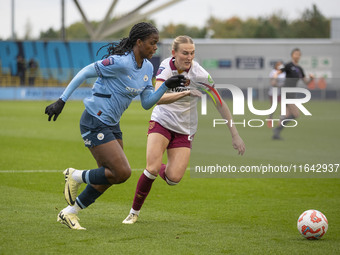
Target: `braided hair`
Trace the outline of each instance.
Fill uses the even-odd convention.
[[[131,29],[129,35],[129,37],[122,38],[119,42],[110,43],[101,47],[97,52],[97,54],[103,48],[107,47],[107,54],[106,54],[101,58],[106,58],[112,55],[124,55],[132,51],[133,48],[136,43],[137,40],[140,39],[143,41],[151,35],[154,34],[158,34],[159,32],[156,27],[151,24],[151,23],[142,22],[134,25]]]

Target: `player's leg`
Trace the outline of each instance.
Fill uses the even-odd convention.
[[[94,169],[82,172],[82,178],[84,182],[88,184],[84,191],[78,196],[76,200],[80,207],[85,208],[91,204],[107,189],[113,184],[118,184],[126,181],[130,177],[131,173],[131,169],[128,161],[123,150],[121,145],[118,140],[114,140],[89,149],[97,162],[101,167]]]
[[[75,198],[77,197],[77,193],[78,189],[81,184],[81,183],[85,183],[86,179],[83,180],[82,176],[83,176],[84,171],[82,170],[78,170],[71,168],[69,168],[64,171],[66,181],[65,189],[64,193],[66,194],[65,197],[69,204],[73,205],[75,201],[71,202],[68,202],[76,199]],[[103,185],[99,185],[91,184],[94,188],[102,193],[111,186],[111,184]],[[96,159],[97,164],[98,168],[102,168],[104,163]],[[123,142],[121,139],[117,139],[117,141],[121,147],[122,149],[123,147]],[[72,192],[76,193],[74,194],[68,194]],[[73,199],[71,198],[74,197]]]
[[[125,182],[129,178],[131,174],[131,169],[128,161],[120,143],[119,144],[119,140],[114,140],[107,143],[97,146],[90,148],[91,153],[97,162],[97,164],[103,166],[100,168],[105,168],[104,175],[106,180],[101,180],[100,176],[91,180],[91,170],[88,177],[89,179],[89,183],[94,184],[117,184]]]
[[[104,193],[111,185],[112,184],[104,185],[96,185],[92,184],[92,185],[94,188],[102,193]],[[95,158],[98,166],[98,168],[103,167],[103,162],[100,161]],[[122,139],[117,139],[116,141],[118,142],[122,149],[123,149],[123,143]]]
[[[61,211],[58,215],[58,221],[66,225],[72,229],[85,229],[80,226],[77,215],[80,210],[84,209],[96,201],[97,198],[102,195],[104,191],[114,184],[123,182],[130,176],[131,172],[130,166],[122,149],[122,140],[113,140],[113,141],[90,148],[90,150],[97,162],[99,168],[86,171],[75,170],[74,172],[82,173],[80,177],[72,178],[73,180],[81,177],[81,181],[88,184],[86,187],[76,199],[74,205],[70,205]]]
[[[98,191],[102,193],[111,185],[121,183],[128,179],[131,173],[130,167],[122,148],[122,133],[120,129],[119,123],[114,126],[108,126],[90,114],[85,110],[82,115],[80,121],[80,129],[85,146],[89,148],[99,167],[96,169],[85,171],[71,169],[64,172],[65,176],[65,191],[64,189],[65,198],[70,205],[74,204],[79,185],[78,183],[85,183],[95,185],[104,185],[101,187],[96,187]]]
[[[190,157],[191,149],[186,147],[178,147],[180,148],[176,148],[168,149],[167,153],[168,157],[168,162],[164,171],[165,174],[164,177],[166,181],[169,185],[174,185],[178,184],[184,175],[188,165]]]
[[[156,176],[157,176],[161,166],[162,162],[163,155],[169,143],[169,141],[166,137],[159,133],[150,133],[148,136],[147,142],[146,165],[146,169],[152,174]]]
[[[153,183],[156,178],[161,167],[163,155],[170,141],[163,135],[159,133],[149,133],[147,141],[147,166],[141,175],[138,181],[133,202],[132,207],[128,216],[123,222],[125,224],[132,224],[136,222],[141,208],[143,204],[151,189]]]
[[[297,106],[293,104],[289,104],[288,106],[287,104],[288,112],[286,116],[287,116],[287,119],[294,119],[298,118],[300,114],[299,110]]]
[[[280,134],[282,131],[284,127],[285,124],[286,126],[292,119],[296,119],[299,115],[299,109],[295,106],[297,105],[289,104],[287,105],[286,106],[286,116],[281,117],[280,119],[280,123],[278,127],[274,129],[274,132],[273,139],[279,140],[283,138],[280,137]],[[283,124],[284,121],[284,125],[281,124]]]
[[[125,224],[132,224],[136,222],[141,208],[151,188],[153,182],[156,177],[159,170],[161,168],[159,175],[170,185],[176,185],[182,178],[185,173],[190,157],[190,147],[177,147],[168,149],[168,165],[161,164],[162,160],[163,153],[169,142],[166,138],[162,138],[160,134],[155,133],[153,134],[149,134],[147,150],[147,169],[145,169],[138,182],[133,204],[129,214],[123,222]],[[148,171],[150,168],[154,175],[153,175]],[[164,143],[159,143],[163,140]],[[171,139],[170,145],[173,141]],[[162,152],[161,154],[158,152]]]
[[[191,149],[191,142],[194,136],[190,136],[173,132],[172,134],[172,138],[168,146],[167,153],[168,157],[168,161],[167,165],[162,164],[159,174],[169,185],[174,185],[178,183],[182,178],[189,162]]]
[[[131,172],[129,164],[123,151],[122,134],[119,127],[119,124],[113,127],[109,127],[84,111],[80,123],[81,133],[86,147],[88,147],[97,162],[98,168],[85,171],[72,169],[68,169],[64,172],[65,176],[65,198],[70,205],[61,211],[58,216],[58,221],[65,224],[74,229],[81,229],[76,216],[79,211],[87,207],[91,204],[108,188],[113,184],[124,182],[130,176]],[[78,188],[82,182],[88,184],[81,194],[77,197]],[[72,218],[72,220],[67,219]]]
[[[82,171],[83,170],[77,170],[70,168],[65,170],[65,188],[64,192],[65,198],[69,205],[73,205],[77,196],[77,192],[80,184],[85,183],[95,185],[100,185],[95,187],[98,191],[102,193],[113,184],[118,184],[127,180],[131,174],[131,170],[127,159],[121,146],[122,142],[121,139],[117,139],[89,148],[99,167],[95,169]]]

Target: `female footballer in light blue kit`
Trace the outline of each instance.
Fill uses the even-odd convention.
[[[57,220],[72,229],[86,229],[80,226],[77,215],[80,210],[89,206],[113,184],[124,183],[131,176],[131,168],[123,150],[122,133],[119,126],[120,118],[135,96],[140,95],[143,108],[148,109],[154,105],[168,89],[183,85],[186,81],[182,75],[173,76],[166,80],[158,90],[154,91],[152,84],[153,66],[149,60],[157,49],[157,43],[159,39],[158,30],[151,24],[142,22],[133,26],[128,37],[123,39],[117,44],[109,44],[108,52],[104,60],[96,62],[85,67],[74,77],[61,96],[56,102],[46,107],[45,113],[49,115],[49,122],[54,115],[54,122],[62,110],[66,102],[74,90],[82,84],[85,79],[93,77],[98,77],[92,88],[92,96],[84,99],[85,110],[80,121],[80,129],[85,146],[88,147],[97,162],[98,168],[85,171],[69,168],[64,171],[65,183],[64,196],[69,205],[58,214]],[[82,182],[88,184],[82,193],[78,196],[78,189]]]

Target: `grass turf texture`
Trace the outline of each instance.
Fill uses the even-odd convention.
[[[88,231],[73,231],[56,222],[57,213],[66,206],[62,193],[64,183],[62,169],[72,166],[81,169],[95,168],[96,164],[83,143],[79,133],[79,119],[83,109],[82,102],[68,102],[57,122],[48,122],[43,108],[51,102],[11,102],[1,101],[0,106],[0,190],[1,194],[0,213],[0,254],[134,254],[299,254],[303,251],[313,254],[339,254],[340,220],[340,179],[275,179],[241,178],[237,179],[217,178],[211,179],[191,178],[188,172],[179,185],[170,188],[158,177],[142,210],[139,222],[129,227],[120,223],[128,214],[141,170],[133,171],[132,176],[126,183],[112,187],[90,207],[80,213],[81,224]],[[298,157],[300,162],[307,163],[321,159],[326,163],[339,163],[339,138],[338,129],[340,125],[339,102],[310,102],[307,107],[314,117],[302,117],[298,120],[300,128],[284,130],[286,141],[271,141],[271,131],[266,127],[255,129],[238,127],[239,131],[247,146],[246,155],[238,157],[230,145],[229,135],[227,141],[226,154],[234,164],[250,165],[256,163],[269,161],[278,165]],[[121,125],[124,135],[124,147],[132,169],[141,169],[145,167],[146,132],[151,111],[144,111],[138,102],[134,102],[123,116]],[[299,215],[306,209],[317,209],[325,214],[329,222],[329,229],[323,239],[316,241],[305,240],[296,230],[296,222]],[[61,170],[58,172],[22,172],[17,170]]]

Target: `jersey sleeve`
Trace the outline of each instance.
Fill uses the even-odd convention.
[[[156,81],[164,81],[171,77],[172,76],[172,72],[171,69],[168,64],[169,59],[163,60],[159,67],[156,76]]]
[[[65,102],[67,101],[76,88],[77,88],[88,78],[96,77],[96,73],[95,68],[93,64],[90,64],[79,71],[76,75],[71,81],[64,91],[60,98]]]
[[[95,62],[95,68],[98,75],[98,77],[102,78],[107,77],[115,77],[117,72],[122,66],[122,58],[118,57],[115,55],[102,60]]]
[[[213,79],[209,73],[202,67],[196,62],[194,63],[195,67],[195,76],[194,78],[190,80],[190,85],[191,87],[204,88],[210,90],[210,89],[215,87],[215,83]]]
[[[303,68],[299,66],[299,67],[301,74],[302,77],[300,78],[305,78],[305,74]]]

